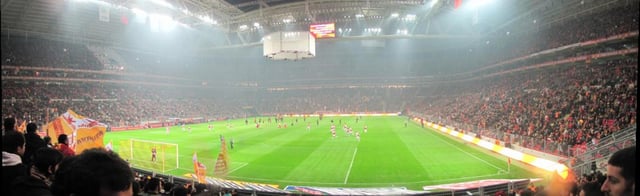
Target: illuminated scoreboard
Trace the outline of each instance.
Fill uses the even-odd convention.
[[[310,32],[316,39],[323,38],[334,38],[335,36],[335,23],[320,23],[318,24],[311,24],[310,27]]]

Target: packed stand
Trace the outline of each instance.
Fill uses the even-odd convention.
[[[50,120],[71,109],[83,115],[113,126],[130,126],[139,125],[143,121],[173,118],[205,117],[209,119],[243,118],[243,117],[270,114],[309,114],[323,112],[341,112],[345,113],[358,112],[398,112],[402,110],[402,105],[408,93],[403,93],[404,89],[333,89],[311,90],[277,91],[262,90],[251,96],[230,90],[218,92],[214,94],[204,92],[200,89],[188,89],[173,87],[130,87],[84,83],[74,84],[4,84],[2,89],[3,101],[2,113],[5,117],[12,116],[37,122],[43,122],[47,120],[47,112]],[[253,106],[253,110],[242,109],[247,106]]]
[[[481,65],[488,65],[519,57],[549,49],[571,44],[612,36],[635,31],[638,31],[639,12],[638,7],[638,1],[632,1],[627,4],[600,11],[600,12],[583,16],[568,19],[560,23],[554,23],[549,27],[545,28],[538,32],[516,32],[507,34],[503,31],[497,31],[488,37],[494,37],[476,45],[473,50],[478,51],[480,56],[487,56],[491,59],[482,58]]]
[[[526,147],[568,155],[568,149],[552,145],[542,146],[532,141],[548,141],[556,143],[563,143],[569,146],[593,142],[618,130],[634,125],[636,121],[637,79],[637,60],[618,60],[609,62],[604,65],[582,65],[562,67],[493,78],[471,83],[453,84],[432,92],[441,96],[427,97],[411,107],[417,112],[431,115],[433,121],[463,124],[463,129],[472,130],[486,130],[484,134],[502,140],[506,138],[497,136],[494,131],[509,134],[527,136],[530,140],[517,141]]]
[[[102,66],[92,52],[87,49],[85,45],[35,38],[11,37],[2,36],[1,40],[2,52],[1,51],[2,65],[30,66],[41,67],[69,68],[76,69],[101,70]]]
[[[10,84],[3,85],[3,102],[2,113],[4,117],[12,116],[37,122],[45,122],[48,112],[50,120],[71,109],[83,115],[114,126],[125,126],[140,125],[140,122],[144,121],[175,117],[179,118],[204,117],[215,119],[244,117],[243,112],[240,107],[242,104],[233,102],[231,98],[219,97],[214,97],[198,94],[198,90],[161,87],[154,88],[128,87],[108,85],[75,83],[63,85],[53,84],[22,85]]]

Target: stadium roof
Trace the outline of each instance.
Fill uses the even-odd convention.
[[[348,25],[355,24],[355,20],[364,21],[373,26],[379,25],[390,16],[414,15],[415,19],[414,25],[409,31],[408,36],[414,35],[418,38],[440,38],[460,30],[436,24],[432,19],[439,14],[453,13],[453,0],[65,0],[61,1],[39,0],[1,0],[1,25],[3,34],[30,36],[38,35],[53,39],[100,43],[125,46],[117,43],[122,42],[122,32],[128,28],[125,24],[133,18],[132,8],[143,8],[148,12],[156,12],[168,15],[178,22],[190,28],[201,30],[205,32],[219,30],[229,35],[240,37],[243,46],[256,41],[243,39],[239,27],[254,24],[259,25],[267,31],[281,30],[286,25],[295,25],[304,26],[317,22],[334,22]],[[499,0],[492,0],[501,4],[510,4],[510,9],[514,9],[511,14],[502,19],[485,21],[486,30],[478,32],[464,30],[458,35],[480,36],[516,25],[531,24],[521,22],[535,18],[542,24],[553,22],[570,15],[581,14],[576,9],[593,11],[621,1],[604,1],[582,0],[556,1],[552,0],[507,2]],[[109,18],[107,22],[98,20],[102,5],[110,6]],[[225,42],[215,46],[223,48],[237,43]],[[475,0],[464,0],[463,3],[470,3]],[[428,29],[446,29],[439,32]],[[585,10],[585,6],[592,7]]]

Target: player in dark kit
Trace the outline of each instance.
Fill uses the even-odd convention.
[[[153,146],[151,150],[152,158],[151,156],[151,161],[154,162],[156,161],[157,151],[155,146],[154,147]]]

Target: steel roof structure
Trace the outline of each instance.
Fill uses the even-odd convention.
[[[116,46],[127,47],[119,35],[127,28],[124,24],[131,20],[131,9],[141,7],[172,16],[174,20],[187,26],[204,32],[218,30],[227,36],[235,36],[240,42],[224,42],[212,46],[212,48],[223,48],[255,44],[259,39],[249,38],[248,32],[238,28],[244,25],[250,28],[256,23],[267,31],[277,31],[288,25],[307,26],[312,23],[323,22],[333,22],[340,23],[344,26],[364,22],[373,26],[383,24],[388,17],[396,13],[403,14],[415,14],[414,26],[404,37],[439,39],[449,36],[470,37],[486,36],[503,29],[517,29],[525,31],[562,21],[571,17],[578,17],[582,14],[587,14],[619,4],[628,3],[628,0],[612,0],[608,1],[590,0],[578,0],[556,1],[552,0],[530,1],[516,1],[513,6],[518,10],[509,20],[493,21],[486,32],[463,31],[453,36],[451,32],[461,31],[458,29],[447,31],[447,25],[438,24],[432,20],[436,15],[454,12],[453,4],[454,0],[165,0],[1,0],[1,26],[3,35],[38,36],[54,39],[69,41],[99,43]],[[108,22],[97,20],[102,4],[111,5]],[[536,25],[531,25],[531,18],[541,21]],[[387,38],[391,37],[380,35],[366,38]],[[212,21],[203,21],[201,16],[210,17]],[[169,8],[158,2],[163,2],[172,8]],[[466,3],[473,0],[462,0]]]

